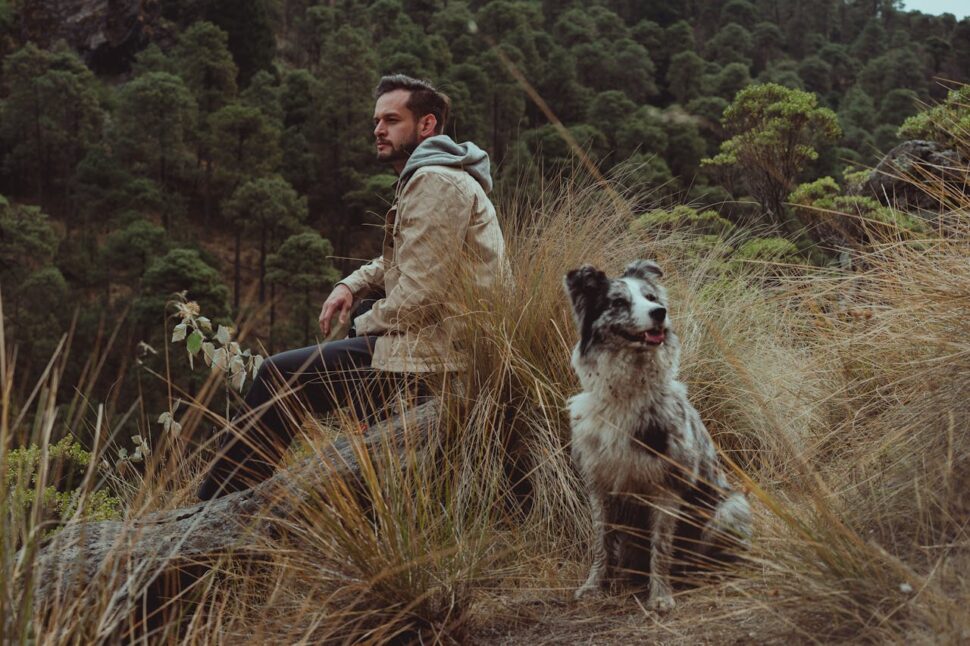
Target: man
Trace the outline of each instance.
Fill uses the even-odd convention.
[[[383,293],[370,309],[354,319],[352,337],[274,355],[263,363],[245,400],[245,411],[234,419],[235,434],[228,438],[197,493],[204,500],[250,486],[270,476],[300,424],[290,396],[280,396],[288,388],[299,391],[303,401],[318,415],[350,403],[363,415],[382,409],[403,383],[412,383],[417,376],[465,369],[467,359],[456,343],[456,312],[449,302],[449,289],[463,278],[486,288],[499,279],[505,264],[503,236],[487,193],[492,189],[488,155],[473,143],[458,144],[443,133],[451,101],[428,83],[402,75],[384,76],[375,90],[374,133],[378,160],[388,163],[399,176],[394,203],[385,218],[383,254],[338,283],[323,305],[319,319],[322,335],[329,336],[335,315],[344,325],[356,303],[369,294]]]

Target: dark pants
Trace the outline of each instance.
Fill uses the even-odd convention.
[[[246,397],[243,409],[223,432],[217,457],[199,488],[198,497],[203,500],[250,487],[270,477],[302,423],[306,412],[322,415],[350,404],[361,422],[371,422],[383,416],[402,390],[414,384],[414,376],[375,370],[371,366],[375,336],[364,336],[345,339],[284,352],[271,356],[262,364]]]

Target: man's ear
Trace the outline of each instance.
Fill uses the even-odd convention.
[[[437,124],[437,119],[434,115],[429,113],[418,120],[418,134],[422,139],[431,137],[436,134]]]

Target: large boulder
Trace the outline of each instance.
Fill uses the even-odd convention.
[[[58,2],[43,1],[25,2],[19,11],[22,34],[29,40],[42,47],[48,47],[59,40],[64,40],[81,55],[90,66],[98,71],[112,73],[125,71],[136,53],[153,39],[155,30],[159,28],[161,12],[159,0],[62,0]]]
[[[858,192],[863,195],[873,197],[888,206],[916,214],[928,219],[934,219],[954,206],[956,202],[970,194],[970,160],[963,159],[955,150],[946,149],[935,142],[923,140],[910,140],[897,145],[884,157],[861,185]]]

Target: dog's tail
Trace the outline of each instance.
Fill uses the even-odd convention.
[[[716,508],[713,515],[706,524],[701,535],[701,543],[709,551],[709,555],[720,560],[733,560],[733,555],[740,551],[745,551],[750,547],[752,536],[752,519],[750,505],[746,497],[742,492],[734,491],[729,494]]]

